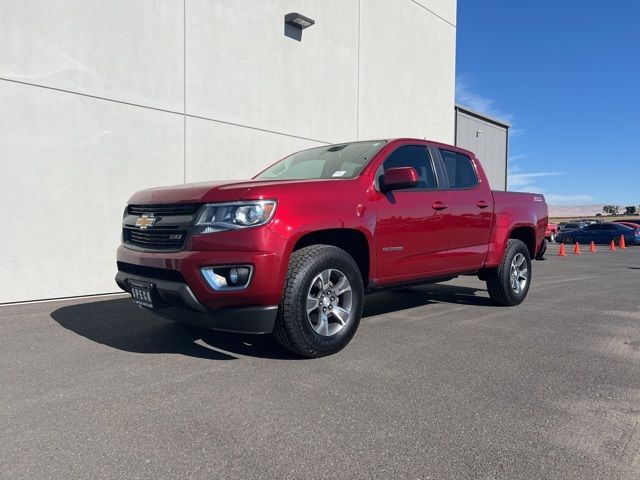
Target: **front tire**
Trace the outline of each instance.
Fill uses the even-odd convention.
[[[336,353],[347,345],[355,333],[361,319],[364,295],[363,283],[359,268],[353,258],[342,249],[328,245],[314,245],[295,251],[291,256],[283,296],[279,306],[274,332],[274,336],[283,347],[295,354],[309,358],[316,358]]]
[[[572,237],[570,236],[565,236],[562,240],[563,243],[569,245],[573,243],[574,242]]]
[[[555,242],[555,233],[551,233],[549,241],[552,243]]]
[[[531,261],[529,251],[527,247],[522,241],[515,239],[509,239],[503,260],[498,268],[492,270],[488,273],[486,282],[488,291],[491,299],[497,304],[507,306],[514,306],[520,304],[525,298],[528,292],[531,280]]]

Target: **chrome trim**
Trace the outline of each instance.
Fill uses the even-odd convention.
[[[253,277],[254,269],[253,265],[249,264],[232,264],[228,265],[223,265],[205,266],[199,268],[200,273],[205,281],[209,287],[215,291],[225,292],[242,290],[246,289],[249,285]],[[245,284],[241,286],[231,287],[220,287],[212,284],[209,280],[204,273],[204,270],[213,270],[217,268],[243,268],[249,268],[249,275]]]

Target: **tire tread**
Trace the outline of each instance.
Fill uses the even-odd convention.
[[[337,352],[346,345],[355,331],[355,327],[345,343],[337,348],[315,348],[306,336],[304,330],[300,325],[300,319],[305,312],[301,311],[296,298],[296,289],[300,288],[300,284],[310,264],[319,257],[328,256],[337,256],[351,264],[352,268],[359,273],[358,265],[346,251],[330,245],[318,244],[302,248],[293,252],[290,258],[289,265],[284,288],[273,333],[277,341],[290,352],[304,357],[315,358]],[[352,285],[352,289],[358,288],[362,292],[362,281],[360,278],[360,286]],[[354,320],[359,323],[360,312],[356,312],[357,316]],[[360,309],[362,306],[362,301],[360,301]]]
[[[521,240],[515,239],[509,239],[505,251],[502,261],[497,268],[488,273],[486,281],[487,289],[490,297],[495,303],[505,306],[511,306],[519,304],[524,298],[517,302],[509,295],[509,291],[506,282],[510,273],[511,259],[515,254],[515,250],[524,250],[529,261],[529,277],[527,285],[527,293],[532,278],[529,253],[527,247]]]

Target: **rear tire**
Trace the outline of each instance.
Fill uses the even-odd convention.
[[[529,251],[526,245],[521,240],[511,239],[508,242],[503,259],[499,267],[488,271],[486,283],[490,297],[495,303],[505,306],[514,306],[520,304],[525,298],[528,292],[531,281],[531,261]]]
[[[574,243],[574,241],[572,237],[571,236],[567,236],[562,239],[562,241],[563,243],[568,245]]]
[[[555,233],[551,233],[549,240],[551,243],[555,242]]]
[[[281,345],[294,354],[309,358],[316,358],[336,353],[347,345],[357,330],[362,314],[364,291],[363,283],[359,268],[353,258],[342,249],[328,245],[314,245],[295,251],[291,256],[283,296],[279,306],[274,332],[274,336]]]

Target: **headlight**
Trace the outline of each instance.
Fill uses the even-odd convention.
[[[267,200],[263,201],[254,201],[227,203],[211,204],[206,204],[198,218],[194,233],[211,233],[223,231],[264,225],[272,218],[276,208],[277,202],[274,200]]]

